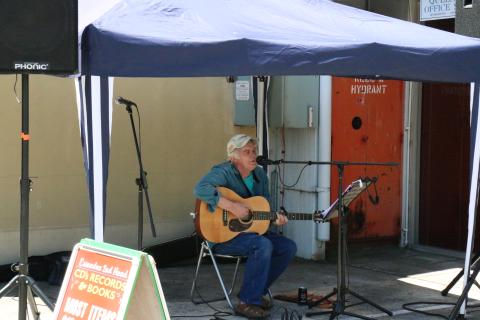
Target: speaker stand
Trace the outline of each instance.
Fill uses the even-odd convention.
[[[26,310],[27,302],[30,309],[32,316],[33,314],[33,319],[38,320],[40,316],[33,294],[34,293],[53,311],[54,307],[53,303],[51,303],[47,296],[43,293],[35,281],[30,276],[26,275],[17,275],[9,281],[0,291],[0,298],[1,298],[7,295],[14,289],[19,286],[19,290],[22,282],[26,285],[26,302],[20,302],[20,306],[19,311],[26,315]],[[22,319],[19,314],[19,319]]]
[[[54,305],[41,290],[33,279],[28,274],[28,253],[29,219],[29,194],[31,186],[31,181],[29,177],[29,128],[29,78],[28,74],[22,74],[22,113],[21,152],[20,208],[20,263],[13,269],[20,274],[12,278],[7,285],[0,290],[0,299],[18,286],[19,306],[18,320],[26,320],[27,314],[27,304],[29,301],[32,312],[38,315],[38,311],[33,296],[32,291],[53,311]]]

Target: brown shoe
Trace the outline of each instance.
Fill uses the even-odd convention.
[[[252,304],[248,304],[241,302],[240,303],[236,305],[235,310],[236,313],[249,319],[264,319],[269,316],[269,312],[263,309],[261,306]]]
[[[262,296],[261,299],[262,301],[261,306],[264,310],[268,310],[272,309],[273,305],[273,301],[265,296]]]

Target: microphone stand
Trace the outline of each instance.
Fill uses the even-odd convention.
[[[148,190],[148,185],[146,176],[147,172],[144,171],[143,166],[140,147],[139,146],[135,125],[133,119],[131,106],[136,104],[130,103],[125,103],[126,109],[129,115],[136,149],[137,157],[139,165],[139,177],[135,179],[135,182],[138,187],[138,228],[137,249],[141,252],[143,245],[142,246],[143,236],[143,193],[145,193],[148,212],[152,235],[156,238],[156,232],[155,227],[153,222],[153,218]]]
[[[372,318],[346,311],[345,309],[356,304],[346,305],[346,295],[350,294],[360,300],[391,316],[394,314],[392,312],[365,298],[347,287],[346,280],[347,258],[347,222],[346,224],[347,211],[343,203],[343,188],[344,168],[349,165],[374,166],[398,166],[398,163],[392,162],[359,162],[337,161],[326,162],[308,161],[288,161],[282,160],[274,161],[266,159],[262,160],[268,164],[281,164],[279,163],[292,164],[323,165],[336,165],[338,174],[338,212],[339,220],[337,266],[337,287],[333,291],[314,303],[307,306],[311,308],[319,304],[334,295],[336,295],[336,301],[331,311],[311,312],[304,314],[308,317],[318,315],[326,314],[330,313],[330,320],[342,314],[357,318],[369,320],[374,320]]]

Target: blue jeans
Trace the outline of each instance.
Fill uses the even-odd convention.
[[[287,267],[289,263],[295,255],[297,249],[296,245],[292,240],[272,232],[268,232],[262,236],[255,233],[242,233],[237,236],[228,242],[213,245],[213,251],[218,254],[235,255],[242,255],[247,256],[247,260],[244,275],[243,283],[239,295],[240,300],[246,303],[260,305],[262,295],[266,294],[270,286],[281,274]]]

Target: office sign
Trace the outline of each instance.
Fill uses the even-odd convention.
[[[420,5],[420,21],[435,20],[452,18],[456,18],[455,17],[456,0],[421,0]]]

